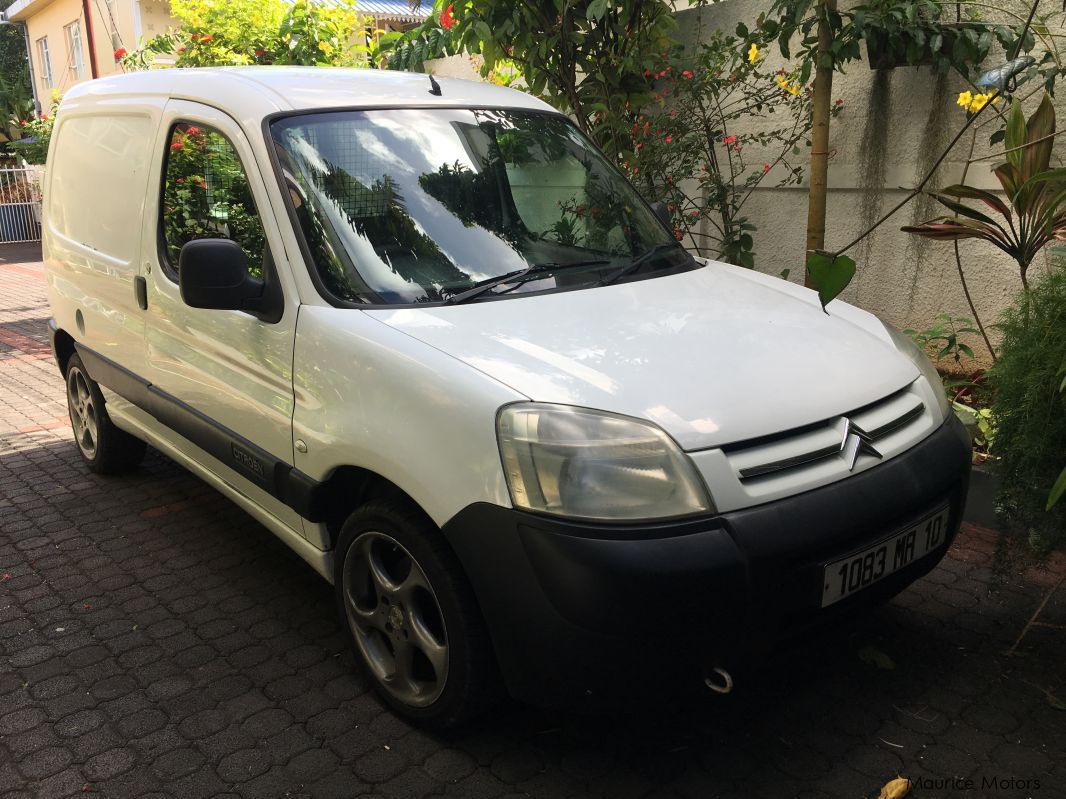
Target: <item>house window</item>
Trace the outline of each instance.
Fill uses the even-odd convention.
[[[85,71],[84,66],[84,58],[80,21],[76,21],[64,27],[67,38],[67,43],[69,54],[69,65],[75,80],[81,80],[84,76]]]
[[[40,65],[40,74],[46,89],[51,90],[54,86],[53,73],[47,36],[37,40],[37,46]]]

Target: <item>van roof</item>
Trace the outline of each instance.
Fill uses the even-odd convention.
[[[315,67],[254,66],[212,68],[164,68],[107,77],[84,82],[71,88],[64,97],[64,103],[82,105],[140,96],[162,96],[199,102],[228,111],[235,117],[248,120],[280,111],[329,108],[401,107],[414,105],[452,107],[506,107],[553,111],[550,106],[526,93],[488,83],[439,77],[440,95],[431,94],[429,76],[424,74],[372,69]]]

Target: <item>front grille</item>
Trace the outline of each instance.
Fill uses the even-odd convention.
[[[882,401],[820,424],[786,432],[775,436],[724,448],[741,480],[749,480],[805,467],[826,458],[839,457],[846,454],[849,430],[854,430],[859,439],[866,442],[876,449],[877,442],[905,428],[920,418],[924,411],[924,404],[920,398],[905,390]]]
[[[873,467],[911,448],[935,429],[939,419],[930,407],[932,400],[919,380],[879,401],[844,414],[771,435],[742,441],[690,454],[710,490],[719,510],[724,511],[753,506],[828,484]]]

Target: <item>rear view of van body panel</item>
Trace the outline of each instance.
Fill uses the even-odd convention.
[[[135,279],[140,273],[140,231],[144,210],[149,167],[162,104],[149,99],[135,104],[121,103],[63,105],[51,146],[46,189],[42,242],[50,300],[57,327],[75,336],[78,341],[135,372],[144,363],[143,318],[137,306]]]

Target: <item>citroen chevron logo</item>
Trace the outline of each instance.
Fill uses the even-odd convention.
[[[839,453],[847,465],[850,472],[854,470],[859,455],[864,453],[881,459],[882,455],[871,443],[871,436],[865,431],[849,419],[844,418],[843,433]]]

